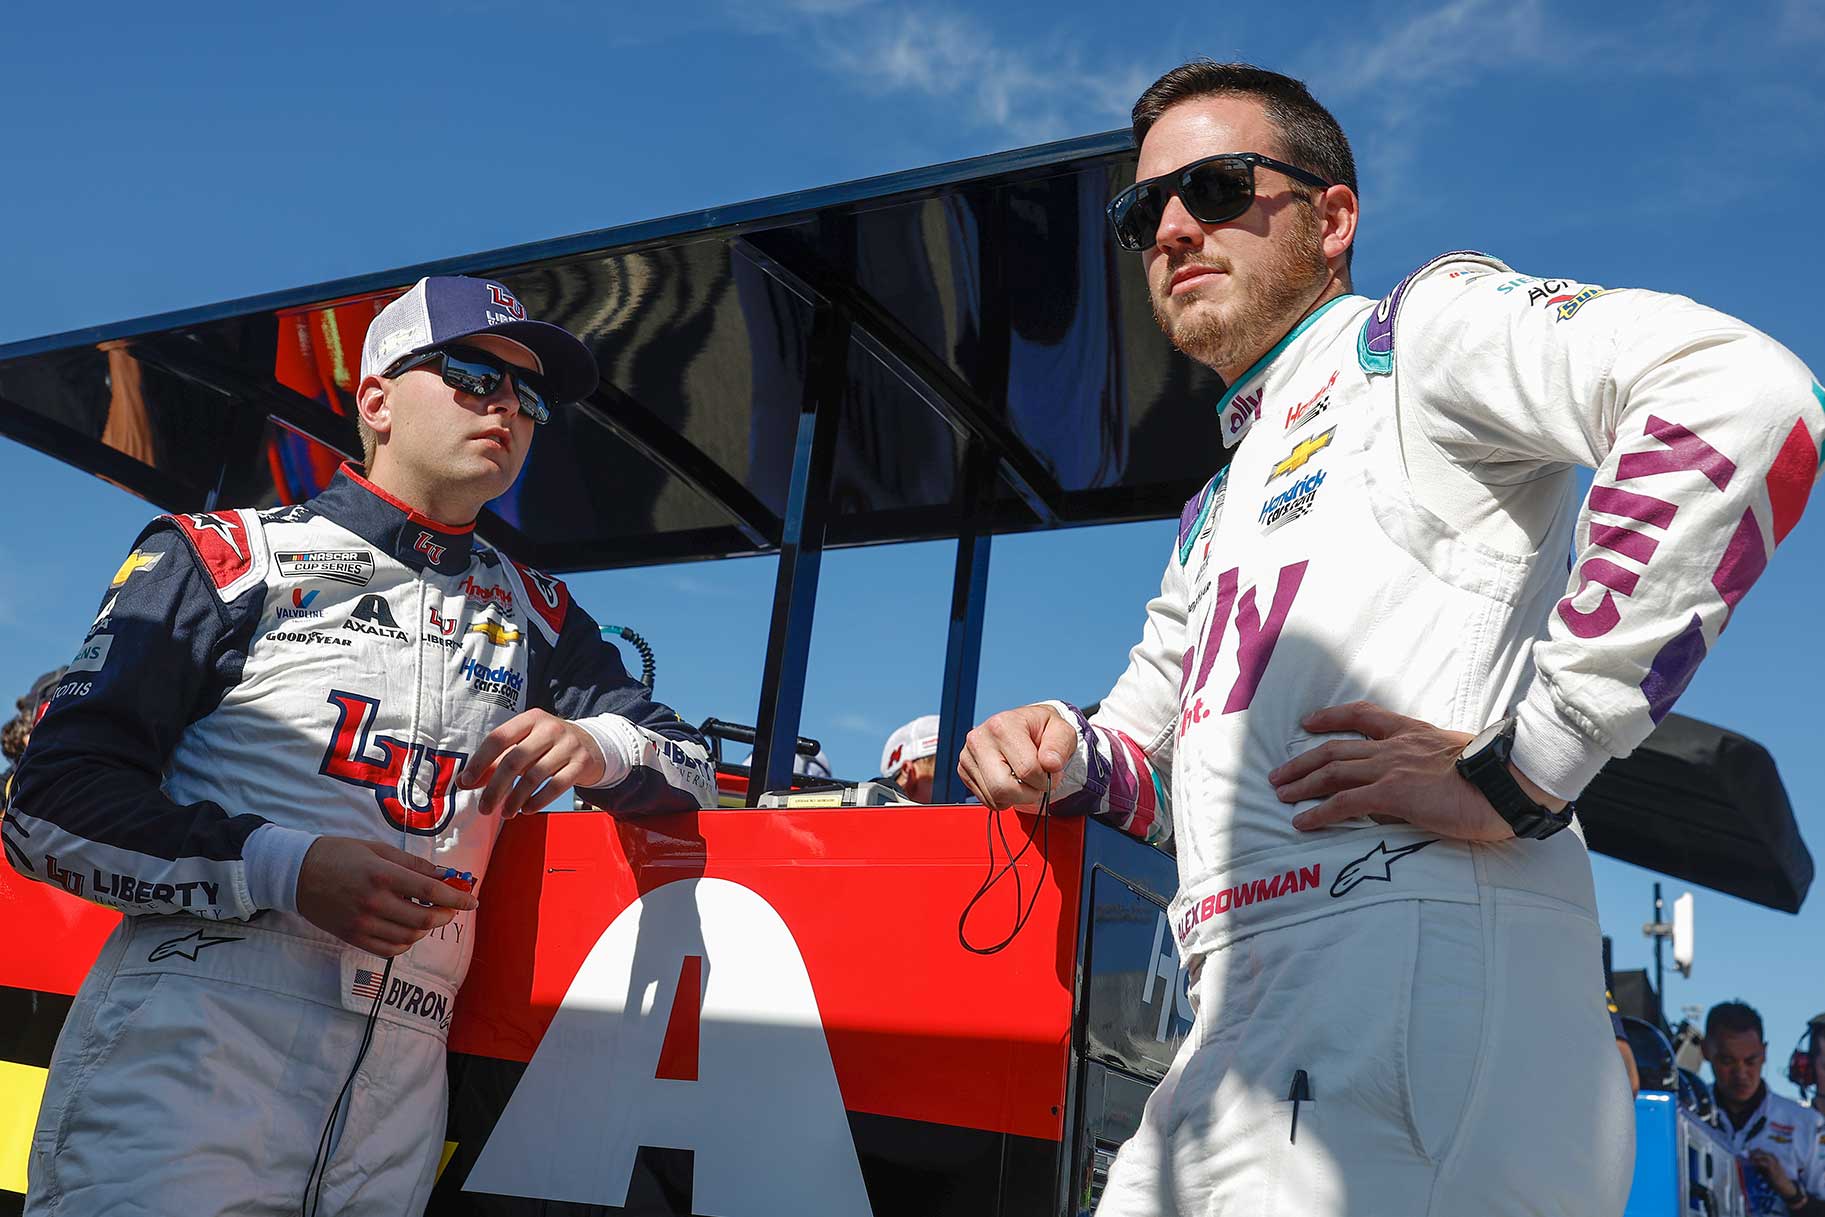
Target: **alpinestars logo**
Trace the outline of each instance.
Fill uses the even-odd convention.
[[[195,528],[212,532],[221,537],[224,542],[237,557],[246,560],[247,554],[241,542],[235,535],[236,529],[226,520],[218,516],[207,514],[193,514],[185,516]]]
[[[1330,889],[1330,895],[1334,898],[1343,896],[1365,881],[1392,882],[1390,869],[1394,863],[1434,843],[1438,839],[1428,839],[1390,850],[1384,841],[1380,841],[1368,854],[1345,865],[1338,873]]]
[[[180,957],[196,961],[198,952],[210,946],[242,941],[241,937],[214,935],[203,928],[156,945],[147,955],[147,962],[158,962],[171,957]]]
[[[522,568],[538,594],[549,608],[556,609],[559,603],[556,579],[537,570]]]
[[[384,598],[376,593],[363,596],[343,624],[344,629],[383,637],[402,642],[410,640],[404,631],[399,628]]]

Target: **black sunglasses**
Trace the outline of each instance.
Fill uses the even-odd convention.
[[[410,370],[435,364],[443,382],[449,387],[460,392],[484,398],[492,395],[505,379],[510,379],[522,411],[538,424],[546,423],[552,414],[548,394],[540,383],[537,373],[513,365],[488,352],[467,345],[453,344],[446,347],[438,347],[406,357],[382,374],[390,378]]]
[[[1137,253],[1152,245],[1169,198],[1177,192],[1188,213],[1205,225],[1228,222],[1244,214],[1255,200],[1255,166],[1272,168],[1303,184],[1323,189],[1333,184],[1301,168],[1253,152],[1221,154],[1193,161],[1170,173],[1137,182],[1117,195],[1106,208],[1119,247]]]

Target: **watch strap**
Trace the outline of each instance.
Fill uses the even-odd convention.
[[[1517,838],[1536,840],[1547,838],[1569,826],[1574,814],[1574,807],[1569,803],[1560,811],[1553,811],[1535,802],[1514,778],[1508,767],[1514,736],[1514,721],[1511,717],[1501,724],[1501,729],[1478,751],[1460,756],[1456,762],[1457,770],[1480,791],[1495,810],[1510,826]]]

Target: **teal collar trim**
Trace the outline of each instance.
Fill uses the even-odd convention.
[[[1360,299],[1346,294],[1329,300],[1306,316],[1230,386],[1219,412],[1220,433],[1225,447],[1233,447],[1240,442],[1259,412],[1262,394],[1259,390],[1251,396],[1244,392],[1254,380],[1261,376],[1279,355],[1314,324],[1322,316],[1345,299]]]
[[[1322,316],[1335,306],[1352,297],[1348,294],[1332,298],[1303,319],[1238,379],[1225,403],[1225,408],[1234,404],[1235,395],[1270,364],[1293,342],[1316,322]]]

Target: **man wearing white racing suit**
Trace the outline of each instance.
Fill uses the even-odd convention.
[[[1805,1105],[1769,1091],[1763,1076],[1767,1047],[1761,1018],[1754,1009],[1739,1001],[1719,1002],[1707,1013],[1702,1050],[1714,1073],[1715,1123],[1744,1163],[1745,1173],[1758,1173],[1767,1184],[1767,1211],[1791,1213],[1798,1217],[1825,1217],[1825,1146],[1820,1114]]]
[[[1591,868],[1566,806],[1609,758],[1631,752],[1671,706],[1808,498],[1825,430],[1822,392],[1795,357],[1748,326],[1680,297],[1520,275],[1482,254],[1449,254],[1420,267],[1379,303],[1349,294],[1348,257],[1357,221],[1353,163],[1341,130],[1298,81],[1248,66],[1197,62],[1169,72],[1136,103],[1137,183],[1109,208],[1119,243],[1142,254],[1157,317],[1176,347],[1219,372],[1229,389],[1218,405],[1230,462],[1187,507],[1129,667],[1090,721],[1061,701],[1003,711],[971,731],[958,771],[985,803],[1091,812],[1147,839],[1175,841],[1181,885],[1169,913],[1193,976],[1197,1023],[1109,1174],[1102,1214],[1393,1217],[1621,1213],[1631,1177],[1633,1113],[1605,1011]],[[1578,465],[1598,470],[1575,527],[1576,559],[1568,581]]]
[[[162,517],[147,528],[118,573],[26,753],[4,832],[8,857],[19,872],[127,913],[77,995],[54,1053],[30,1158],[27,1213],[294,1214],[300,1211],[397,1216],[421,1212],[435,1177],[445,1124],[444,1042],[473,945],[474,894],[442,881],[446,870],[482,877],[504,818],[542,809],[573,785],[620,811],[682,810],[714,803],[713,776],[697,735],[632,679],[562,582],[507,559],[472,535],[476,513],[515,481],[538,421],[596,385],[594,356],[565,330],[533,320],[501,283],[448,277],[424,280],[375,318],[366,341],[358,399],[370,478],[344,467],[324,494],[297,506]]]

